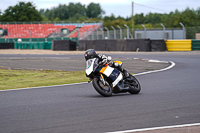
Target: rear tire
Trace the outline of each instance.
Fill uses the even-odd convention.
[[[133,81],[134,85],[130,85],[129,88],[130,88],[129,93],[132,94],[137,94],[141,91],[141,87],[139,82],[135,77],[131,75],[131,78],[133,78],[134,83]]]
[[[109,84],[109,86],[104,86],[100,79],[100,77],[94,77],[92,83],[96,91],[101,95],[105,97],[109,97],[112,96],[112,90]]]

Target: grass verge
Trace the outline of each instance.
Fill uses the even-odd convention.
[[[87,82],[88,80],[85,75],[85,72],[83,71],[66,71],[48,70],[14,70],[0,69],[0,90],[12,89],[23,88],[37,87],[44,86],[58,85],[65,84],[78,83],[83,82]]]

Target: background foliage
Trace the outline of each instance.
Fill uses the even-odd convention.
[[[96,22],[103,21],[105,27],[107,27],[111,30],[111,26],[117,27],[117,25],[123,27],[126,23],[131,29],[132,25],[131,16],[126,18],[112,14],[109,16],[103,16],[105,13],[101,7],[101,5],[93,2],[86,6],[81,4],[82,3],[72,3],[72,2],[67,5],[63,4],[64,5],[61,4],[56,7],[49,9],[41,9],[38,11],[32,2],[18,2],[18,4],[14,6],[9,6],[3,13],[0,9],[0,22],[21,22],[44,21],[57,21],[90,22]],[[187,27],[199,26],[200,24],[200,7],[195,10],[195,9],[186,8],[184,11],[177,11],[179,10],[171,11],[169,14],[149,13],[145,15],[143,13],[137,14],[134,15],[134,28],[137,29],[141,29],[143,28],[141,24],[143,24],[148,28],[162,28],[160,24],[160,22],[164,24],[166,28],[174,28],[181,27],[180,22],[181,22]]]
[[[36,9],[31,2],[26,2],[28,3],[23,2],[19,2],[17,5],[8,7],[5,11],[0,17],[0,21],[4,22],[8,22],[25,21],[40,21],[42,20],[42,16],[40,14]]]

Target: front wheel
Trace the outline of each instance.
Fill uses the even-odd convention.
[[[110,86],[111,85],[104,85],[102,81],[101,82],[100,77],[94,77],[92,83],[96,91],[101,95],[105,97],[110,97],[112,94],[112,90]]]
[[[133,94],[137,94],[141,91],[141,87],[139,82],[135,77],[131,75],[131,78],[133,78],[133,82],[129,85],[130,91],[129,89],[129,93]]]

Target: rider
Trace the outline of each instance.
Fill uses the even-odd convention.
[[[109,62],[110,66],[116,68],[123,73],[124,77],[125,78],[129,77],[129,73],[120,65],[118,63],[114,62],[111,61],[112,57],[110,56],[108,56],[100,54],[96,54],[95,50],[93,49],[88,49],[85,53],[85,60],[87,61],[89,59],[95,58],[99,58],[100,61],[104,63]]]

